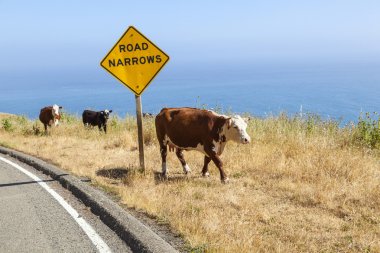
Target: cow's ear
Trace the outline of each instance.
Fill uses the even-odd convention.
[[[112,113],[112,110],[109,110],[109,113]]]
[[[226,121],[227,125],[228,130],[232,125],[232,118],[230,117],[228,118],[227,119],[227,123]]]
[[[102,111],[99,113],[103,115],[104,113],[104,111]]]
[[[247,123],[252,119],[249,117],[243,117],[242,119]]]

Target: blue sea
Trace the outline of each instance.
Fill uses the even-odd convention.
[[[183,106],[212,108],[225,113],[247,113],[261,117],[286,112],[291,115],[299,113],[315,113],[326,119],[335,119],[345,123],[357,120],[361,112],[380,112],[380,63],[299,63],[275,63],[207,64],[203,66],[183,63],[179,65],[169,62],[146,89],[142,96],[143,112],[158,113],[162,107],[179,107]],[[112,109],[118,116],[135,115],[135,99],[133,93],[105,71],[98,64],[87,68],[35,69],[20,71],[0,71],[0,112],[4,112],[24,115],[37,119],[40,108],[56,103],[63,106],[66,112],[80,115],[84,109],[100,110],[105,108]]]

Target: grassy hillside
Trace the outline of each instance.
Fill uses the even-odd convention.
[[[174,153],[168,153],[169,180],[163,182],[159,176],[161,165],[159,149],[156,139],[153,119],[144,120],[145,156],[147,169],[145,175],[139,172],[136,123],[134,118],[112,118],[109,122],[109,132],[106,136],[95,129],[86,131],[78,118],[65,114],[59,127],[52,129],[49,135],[42,134],[42,123],[19,116],[0,115],[0,145],[16,149],[37,156],[77,175],[90,177],[98,185],[118,195],[122,204],[143,211],[163,223],[167,223],[188,241],[190,250],[197,252],[380,252],[380,123],[376,115],[365,115],[358,124],[340,128],[338,122],[324,121],[313,115],[301,118],[284,115],[262,119],[254,118],[249,122],[248,130],[253,142],[247,146],[228,143],[222,158],[227,174],[231,180],[227,185],[221,184],[217,168],[210,162],[210,178],[202,178],[200,174],[203,163],[203,155],[194,151],[184,153],[193,173],[189,176],[183,175],[181,166]]]

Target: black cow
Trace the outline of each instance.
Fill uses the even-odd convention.
[[[151,113],[142,113],[143,117],[146,118],[154,118],[154,115]]]
[[[112,111],[113,110],[109,110],[97,111],[99,112],[88,110],[84,110],[82,115],[83,123],[86,126],[90,126],[88,125],[94,126],[98,125],[99,131],[103,127],[104,132],[106,133],[107,131],[107,123],[109,116],[109,115]]]

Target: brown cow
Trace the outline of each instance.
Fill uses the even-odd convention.
[[[189,173],[190,169],[185,160],[183,154],[182,150],[197,150],[201,152],[205,155],[204,160],[204,165],[202,171],[202,176],[208,176],[208,163],[212,160],[218,168],[220,172],[221,182],[226,183],[228,178],[223,170],[223,164],[219,156],[221,155],[228,140],[231,140],[240,143],[246,144],[250,142],[250,137],[246,131],[247,123],[238,115],[231,117],[220,115],[212,111],[185,107],[187,108],[163,108],[160,113],[156,116],[155,120],[156,132],[159,143],[162,160],[162,175],[167,178],[167,167],[166,162],[167,150],[167,146],[176,148],[176,154],[182,165],[185,173]]]
[[[52,106],[48,106],[41,109],[39,116],[40,121],[44,124],[45,132],[47,132],[47,127],[49,126],[50,128],[53,124],[53,122],[56,127],[59,123],[60,118],[59,109],[62,109],[62,106],[59,106],[55,104]]]

